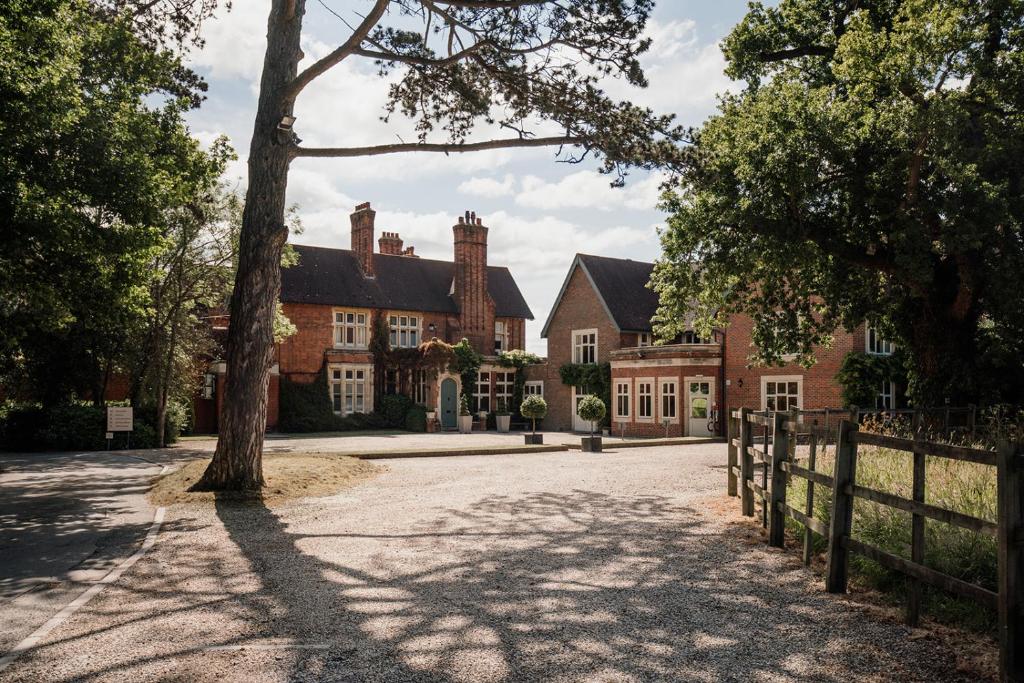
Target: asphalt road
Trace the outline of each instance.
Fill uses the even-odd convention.
[[[0,654],[8,651],[138,548],[153,519],[154,510],[145,499],[146,490],[163,466],[133,456],[107,453],[65,454],[0,454],[0,635]]]

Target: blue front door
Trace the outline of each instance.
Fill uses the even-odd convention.
[[[441,424],[443,428],[455,428],[457,424],[458,407],[457,402],[457,386],[455,381],[450,378],[445,378],[441,384]]]

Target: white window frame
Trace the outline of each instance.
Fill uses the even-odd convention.
[[[508,350],[508,326],[506,322],[502,320],[495,320],[495,334],[494,349],[496,353]]]
[[[712,342],[700,337],[694,330],[685,330],[680,336],[680,344],[707,344]]]
[[[867,354],[874,355],[885,356],[892,355],[895,350],[895,344],[883,339],[875,327],[866,324],[865,329],[865,350]]]
[[[506,411],[511,411],[512,406],[511,404],[514,391],[515,371],[496,371],[494,374],[494,398],[495,402],[494,409],[497,410],[498,402],[503,402]]]
[[[370,312],[353,309],[342,309],[334,308],[332,312],[333,344],[334,348],[357,349],[364,350],[368,348]],[[346,341],[351,331],[352,342]]]
[[[536,395],[543,398],[544,394],[544,380],[535,380],[533,381],[528,381],[524,383],[524,397],[527,396]]]
[[[678,381],[675,379],[662,379],[658,379],[659,395],[659,418],[663,421],[667,418],[670,423],[678,423],[679,419],[679,402]],[[670,397],[672,400],[672,415],[666,415],[665,404],[665,400]],[[671,392],[666,391],[666,387],[671,387]]]
[[[895,408],[895,386],[893,380],[887,380],[882,382],[880,389],[876,396],[876,408],[883,410],[891,410]]]
[[[430,404],[428,372],[421,369],[413,370],[411,379],[412,387],[413,399],[415,403],[420,405],[429,406]]]
[[[651,377],[635,378],[636,388],[636,422],[654,422],[657,408],[657,382],[655,378]],[[644,414],[645,398],[647,402],[648,414]],[[643,391],[646,384],[647,392]]]
[[[638,332],[637,345],[639,347],[648,347],[653,345],[653,334],[649,332]]]
[[[632,381],[628,380],[615,380],[616,387],[615,394],[615,417],[620,418],[629,419],[631,414],[632,396]],[[623,397],[625,400],[625,413],[621,409],[621,404]]]
[[[373,390],[372,365],[364,364],[330,364],[328,368],[328,387],[333,413],[344,416],[359,412],[365,413],[372,412],[373,404]],[[351,395],[352,399],[352,409],[348,411],[346,399]],[[361,379],[358,373],[362,373]],[[337,409],[335,400],[337,398]]]
[[[588,329],[573,329],[571,339],[573,363],[580,364],[593,364],[597,363],[598,343],[598,332],[596,328]],[[591,349],[591,356],[590,360],[586,360],[584,350]],[[588,339],[590,335],[594,335],[592,341]]]
[[[388,318],[390,330],[389,339],[391,348],[417,348],[421,340],[420,324],[422,323],[422,317],[417,314],[401,313],[390,313]]]
[[[772,382],[776,383],[783,382],[788,383],[793,382],[797,382],[797,409],[802,409],[804,396],[803,385],[803,376],[799,375],[772,375],[761,377],[760,393],[761,395],[761,410],[768,410],[767,383]],[[787,405],[787,411],[793,407]],[[790,396],[787,388],[786,397]],[[775,395],[779,395],[777,391]]]
[[[491,403],[491,371],[487,370],[482,370],[478,372],[477,380],[473,388],[473,395],[476,412],[491,412],[492,408]],[[486,394],[481,390],[485,388]]]

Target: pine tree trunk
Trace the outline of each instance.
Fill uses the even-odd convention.
[[[300,39],[304,0],[273,0],[268,26],[268,42],[263,69],[259,102],[248,162],[249,177],[240,238],[237,273],[230,308],[230,319],[226,353],[227,367],[224,403],[220,420],[219,440],[213,459],[194,490],[257,490],[263,485],[262,452],[267,411],[267,390],[274,349],[273,334],[274,309],[280,293],[280,259],[288,232],[285,223],[287,175],[293,148],[292,131],[278,129],[283,117],[292,115],[292,104],[285,96],[286,85],[295,77],[301,56]]]

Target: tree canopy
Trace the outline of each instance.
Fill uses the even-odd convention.
[[[681,180],[664,199],[670,217],[662,238],[664,254],[655,271],[654,285],[660,295],[659,334],[673,337],[695,303],[703,330],[726,323],[730,313],[749,313],[755,320],[756,360],[772,364],[793,351],[811,363],[815,344],[828,343],[834,331],[869,321],[906,351],[911,396],[919,403],[994,401],[1001,391],[999,363],[1019,373],[1023,352],[1024,301],[1018,293],[1024,261],[1022,175],[1024,168],[1024,3],[1013,0],[896,0],[866,3],[849,0],[784,0],[775,8],[756,3],[723,44],[730,75],[744,87],[722,97],[718,112],[693,133],[694,144],[686,150]]]

